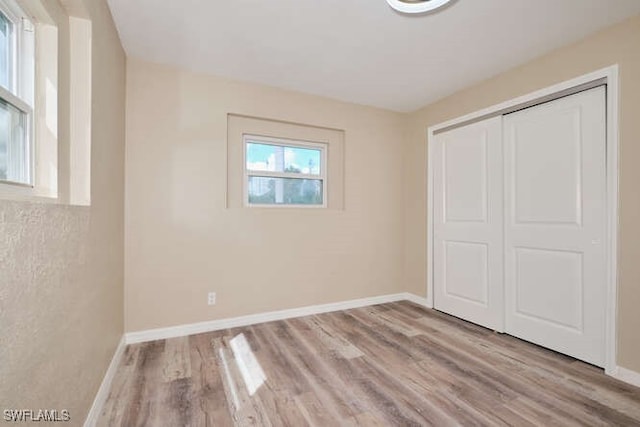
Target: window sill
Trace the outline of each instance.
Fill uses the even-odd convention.
[[[290,204],[245,204],[244,208],[255,209],[285,209],[285,210],[289,209],[318,210],[327,209],[327,205],[312,205]]]
[[[37,191],[37,189],[33,187],[16,184],[0,183],[0,200],[10,201],[31,202],[59,204],[59,198],[48,196]]]
[[[0,182],[0,203],[3,201],[9,201],[35,203],[70,206],[88,206],[90,205],[68,203],[64,201],[56,195],[51,195],[51,190],[29,186],[27,185]]]

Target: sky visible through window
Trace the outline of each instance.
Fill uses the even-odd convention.
[[[247,148],[246,161],[248,170],[259,171],[286,172],[294,172],[317,175],[320,175],[321,159],[321,150],[317,149],[288,146],[271,145],[257,142],[247,142]]]
[[[10,74],[9,70],[10,65],[11,43],[11,23],[0,11],[0,85],[1,85],[10,90],[9,83]]]

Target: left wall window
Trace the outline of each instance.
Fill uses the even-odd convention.
[[[34,45],[33,24],[14,0],[0,0],[0,182],[32,186],[34,181],[33,172],[33,156],[34,152],[32,123],[33,117],[34,67]]]

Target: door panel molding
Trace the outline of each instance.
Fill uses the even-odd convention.
[[[433,153],[436,163],[434,174],[435,197],[441,202],[434,207],[434,239],[440,250],[435,253],[434,274],[441,285],[434,290],[438,309],[495,330],[504,331],[504,318],[500,308],[504,306],[503,273],[502,269],[503,255],[503,207],[501,190],[502,186],[502,117],[496,117],[436,136]],[[450,215],[453,206],[454,210],[453,221]]]
[[[446,295],[459,298],[481,306],[487,308],[489,303],[488,297],[489,295],[489,245],[483,242],[476,242],[448,240],[443,242],[444,260],[445,267],[444,280],[444,291]],[[458,255],[466,247],[467,252],[475,250],[478,256],[477,250],[481,250],[480,257],[481,265],[475,266],[480,268],[475,270],[455,271],[450,271],[449,266],[450,253],[455,252],[456,245],[458,248]],[[480,295],[469,295],[468,291],[465,296],[464,282],[479,276],[482,280],[482,287],[480,290]],[[459,284],[458,289],[452,288],[455,283]]]
[[[605,340],[606,260],[603,244],[605,235],[606,189],[606,88],[599,87],[504,116],[505,194],[505,264],[505,328],[508,333],[599,366],[605,365]],[[521,249],[524,245],[539,249]],[[529,221],[518,221],[525,215]]]

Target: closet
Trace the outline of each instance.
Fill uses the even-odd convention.
[[[552,349],[599,366],[605,363],[606,265],[606,86],[601,86],[510,113],[482,120],[436,134],[431,141],[431,164],[433,180],[433,269],[434,307],[444,312]]]

